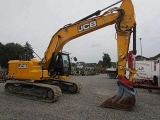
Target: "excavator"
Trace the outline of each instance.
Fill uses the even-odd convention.
[[[117,64],[118,68],[118,80],[117,84],[119,89],[117,95],[114,96],[108,99],[101,104],[100,107],[110,108],[124,110],[131,110],[135,104],[136,101],[135,96],[136,91],[134,89],[132,80],[137,70],[128,68],[127,69],[126,64],[127,58],[131,35],[133,32],[133,50],[134,56],[136,53],[136,24],[134,15],[135,15],[134,11],[134,7],[131,0],[121,0],[101,10],[99,10],[73,23],[68,24],[61,28],[53,35],[46,51],[42,60],[38,60],[35,58],[28,60],[10,60],[8,63],[8,75],[11,80],[7,81],[4,87],[6,94],[14,95],[30,99],[47,102],[54,102],[58,100],[62,94],[62,92],[74,93],[78,93],[81,89],[81,85],[74,82],[71,82],[67,79],[71,77],[71,67],[69,54],[62,52],[64,45],[70,41],[74,39],[110,25],[115,25],[117,46],[117,56],[118,60]],[[130,74],[129,77],[124,76],[127,70]],[[119,3],[121,7],[112,7]]]

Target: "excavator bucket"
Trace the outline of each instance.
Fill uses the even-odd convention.
[[[123,84],[118,81],[117,83],[119,88],[118,94],[108,99],[101,104],[100,107],[110,108],[122,110],[131,110],[135,103],[136,102],[135,95],[136,92],[135,91],[132,87],[132,89],[129,89],[123,85]]]

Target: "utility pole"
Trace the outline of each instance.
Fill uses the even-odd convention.
[[[140,42],[141,54],[141,61],[143,59],[142,56],[142,41],[141,43],[142,38],[139,38]]]

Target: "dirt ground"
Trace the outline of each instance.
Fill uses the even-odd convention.
[[[113,96],[113,95],[117,94],[118,90],[117,83],[116,85],[117,79],[108,79],[105,73],[99,75],[89,76],[74,76],[69,80],[72,81],[79,82],[82,86],[81,92],[77,94],[71,94],[63,93],[59,100],[54,103],[47,103],[31,100],[13,96],[6,95],[4,91],[4,83],[0,83],[0,120],[160,120],[160,90],[154,90],[150,94],[147,89],[135,88],[137,90],[136,99],[136,103],[131,111],[125,111],[99,107],[100,104],[108,98]]]

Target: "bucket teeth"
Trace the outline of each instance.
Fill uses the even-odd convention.
[[[131,110],[135,104],[136,101],[135,96],[135,91],[127,89],[125,86],[121,85],[119,85],[119,89],[118,94],[108,99],[101,104],[100,107],[110,108],[122,110]]]

